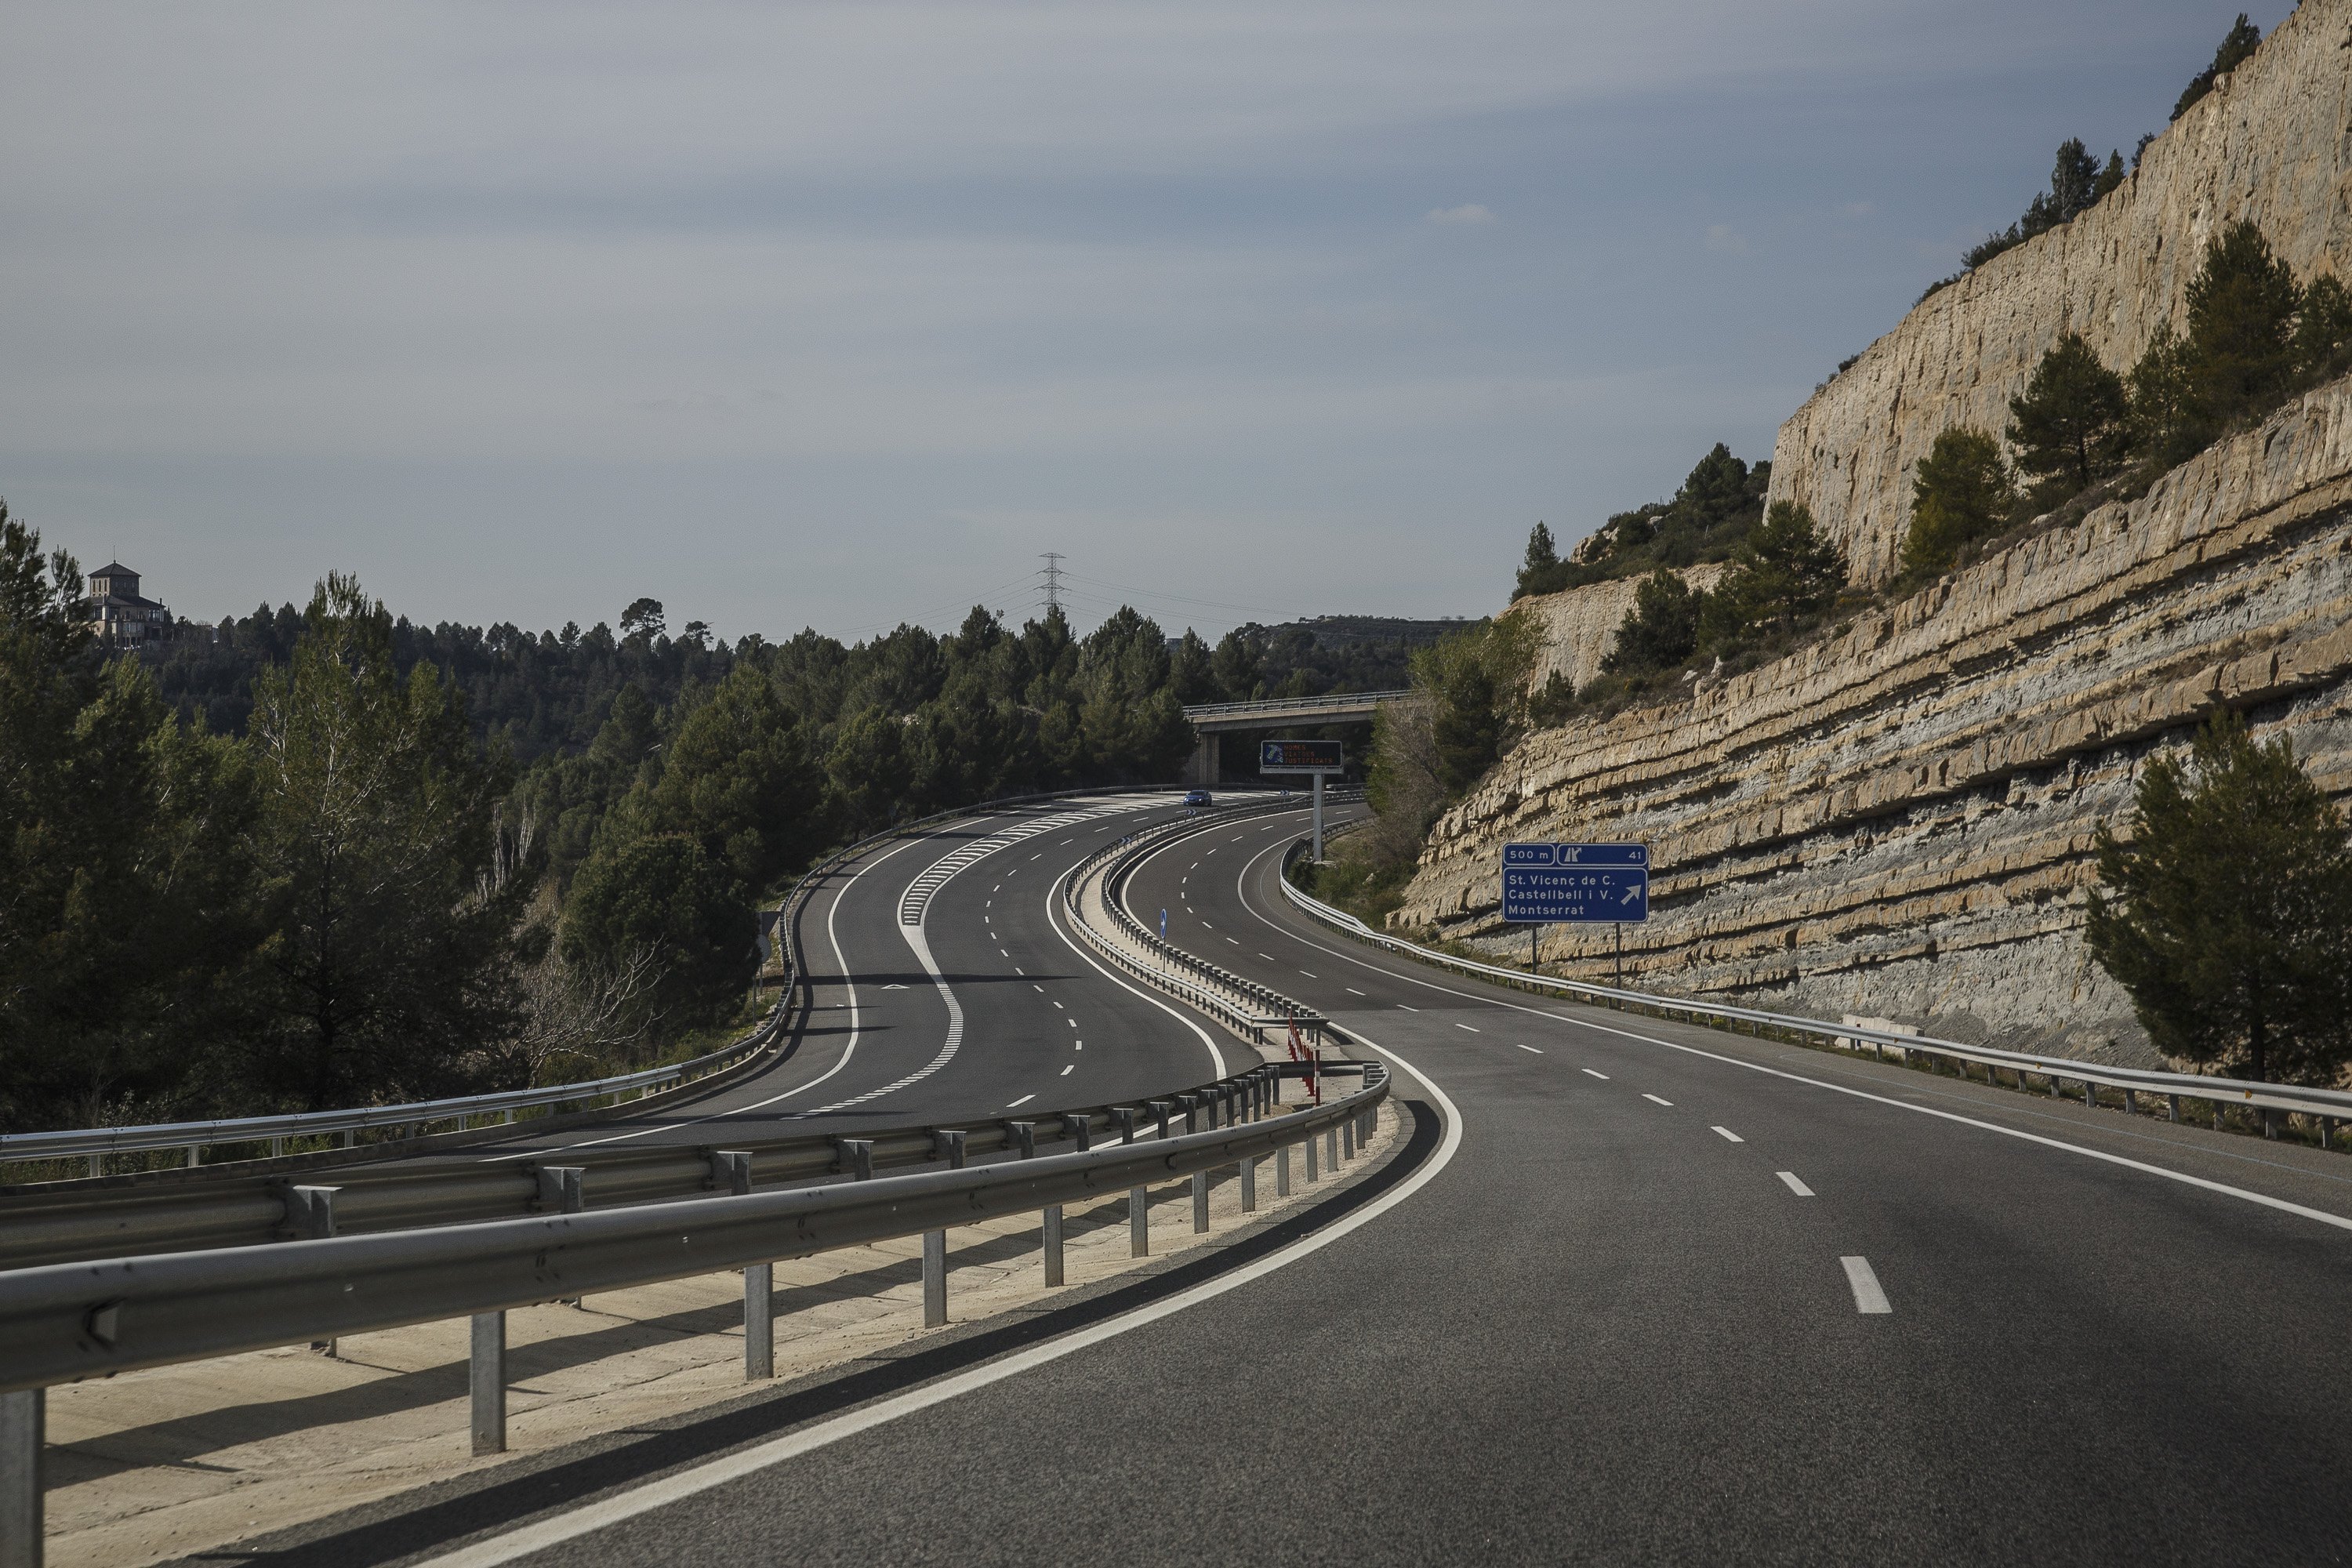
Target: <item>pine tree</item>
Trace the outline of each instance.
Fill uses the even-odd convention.
[[[2301,292],[2286,265],[2273,255],[2257,226],[2242,219],[2208,243],[2199,272],[2187,289],[2190,374],[2200,412],[2210,424],[2221,427],[2267,409],[2289,388],[2295,371],[2293,323],[2302,305]]]
[[[518,1021],[511,978],[529,879],[491,886],[498,853],[496,809],[508,780],[473,742],[461,699],[431,664],[417,664],[404,681],[394,667],[391,616],[350,577],[331,574],[314,596],[290,663],[260,677],[247,742],[259,798],[252,854],[264,879],[265,976],[259,994],[269,1017],[241,1060],[251,1089],[262,1100],[310,1110],[365,1103],[376,1098],[426,1098],[471,1087],[471,1055],[510,1031]]]
[[[2240,13],[2220,46],[2210,65],[2193,78],[2176,102],[2169,118],[2176,122],[2188,109],[2210,92],[2219,76],[2232,71],[2255,51],[2262,37],[2246,14]]]
[[[1695,651],[1697,642],[1702,596],[1691,589],[1678,574],[1662,568],[1638,584],[1633,606],[1621,623],[1613,647],[1600,663],[1604,673],[1639,674],[1676,668]]]
[[[1913,519],[1901,552],[1906,573],[1916,578],[1948,569],[1963,547],[2000,531],[2007,524],[2016,497],[2006,465],[1993,438],[1983,431],[1959,426],[1941,432],[1915,473]]]
[[[1717,647],[1727,646],[1748,631],[1769,626],[1788,626],[1827,607],[1845,584],[1848,564],[1842,550],[1821,535],[1808,507],[1785,500],[1772,503],[1764,521],[1741,542],[1731,568],[1708,597],[1702,616],[1703,638]]]
[[[2064,332],[2039,362],[2023,395],[2011,398],[2008,438],[2019,452],[2019,466],[2025,473],[2064,481],[2079,492],[2120,466],[2128,445],[2128,395],[2122,377],[2104,365],[2079,333]]]
[[[2293,345],[2297,379],[2306,385],[2333,379],[2352,366],[2352,292],[2334,275],[2322,275],[2304,289]]]
[[[2188,763],[2169,754],[2151,760],[2139,781],[2127,837],[2102,828],[2096,842],[2102,889],[2091,899],[2085,940],[2094,957],[2126,988],[2154,1044],[2169,1056],[2257,1080],[2329,1084],[2352,1055],[2352,855],[2342,814],[2300,766],[2285,739],[2257,746],[2236,715],[2214,717],[2197,738]]]

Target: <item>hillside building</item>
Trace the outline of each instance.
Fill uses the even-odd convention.
[[[138,574],[117,561],[89,574],[89,597],[85,601],[86,618],[92,631],[111,647],[136,647],[166,637],[173,624],[170,612],[163,604],[140,596],[141,579]]]

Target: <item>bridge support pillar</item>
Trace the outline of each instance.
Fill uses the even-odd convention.
[[[1200,733],[1192,761],[1189,781],[1194,788],[1213,789],[1219,781],[1221,767],[1221,736],[1216,731]]]

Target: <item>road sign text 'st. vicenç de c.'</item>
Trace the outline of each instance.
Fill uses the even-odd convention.
[[[1505,921],[1528,924],[1640,921],[1647,917],[1648,850],[1640,844],[1588,844],[1528,842],[1506,844],[1502,859],[1502,910]]]

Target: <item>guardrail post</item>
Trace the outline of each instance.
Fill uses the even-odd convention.
[[[1192,1229],[1195,1234],[1206,1233],[1209,1227],[1210,1173],[1206,1171],[1195,1172],[1192,1179]]]
[[[934,1130],[931,1134],[933,1157],[946,1160],[949,1169],[961,1169],[965,1167],[968,1133],[963,1130]]]
[[[1170,1113],[1172,1102],[1163,1100],[1147,1101],[1148,1107],[1156,1116],[1158,1124],[1158,1137],[1163,1141],[1170,1137]]]
[[[1326,1129],[1325,1163],[1335,1176],[1340,1161],[1339,1152],[1339,1130],[1337,1126]]]
[[[1076,1141],[1077,1152],[1089,1152],[1091,1147],[1091,1117],[1084,1114],[1071,1114],[1061,1117],[1061,1122],[1065,1135]]]
[[[29,1568],[41,1568],[44,1552],[46,1389],[37,1388],[0,1394],[0,1563]]]
[[[2176,1123],[2181,1121],[2180,1098],[2178,1092],[2168,1094],[2169,1120]]]
[[[2084,1101],[2086,1107],[2096,1108],[2095,1085],[2092,1080],[2085,1079],[2083,1083]]]
[[[748,1265],[742,1271],[745,1335],[745,1375],[747,1383],[773,1377],[772,1301],[772,1262]],[[710,1151],[713,1186],[735,1195],[748,1195],[752,1190],[751,1151]]]
[[[1257,1160],[1256,1156],[1245,1156],[1240,1163],[1241,1207],[1244,1213],[1255,1212],[1257,1207],[1255,1177]]]
[[[2137,1114],[2137,1101],[2135,1090],[2127,1087],[2123,1089],[2124,1109],[2126,1114]]]
[[[197,1168],[200,1163],[200,1152],[201,1145],[191,1144],[185,1148],[185,1168]]]
[[[1184,1123],[1184,1132],[1189,1135],[1198,1131],[1196,1114],[1200,1101],[1206,1097],[1188,1092],[1176,1097],[1183,1110]]]
[[[2319,1142],[2323,1150],[2331,1150],[2333,1145],[2333,1138],[2337,1120],[2330,1117],[2319,1117],[2318,1121],[2319,1126]]]
[[[1024,1121],[1009,1121],[1003,1124],[1013,1142],[1020,1159],[1034,1158],[1034,1122]]]
[[[1135,1142],[1136,1110],[1130,1107],[1116,1107],[1111,1112],[1120,1130],[1120,1142],[1121,1145],[1131,1144]]]
[[[1286,1198],[1291,1195],[1291,1174],[1290,1146],[1286,1143],[1277,1149],[1275,1155],[1276,1164],[1276,1197]]]
[[[946,1237],[944,1230],[923,1233],[922,1281],[925,1327],[929,1328],[943,1326],[948,1321],[946,1279]]]
[[[473,1314],[470,1322],[469,1380],[472,1453],[478,1456],[505,1452],[507,1445],[504,1374],[506,1356],[506,1312],[502,1310]]]
[[[1340,1160],[1350,1161],[1355,1157],[1356,1144],[1356,1119],[1351,1117],[1341,1123],[1339,1130]]]
[[[871,1180],[873,1140],[842,1138],[835,1140],[840,1157],[839,1163],[843,1172],[856,1180]]]
[[[335,1236],[334,1200],[339,1187],[320,1185],[295,1185],[286,1190],[286,1205],[289,1227],[295,1239],[323,1239]],[[330,1339],[310,1341],[310,1349],[331,1358],[337,1354],[337,1340]]]
[[[1310,1132],[1304,1142],[1305,1176],[1309,1184],[1319,1181],[1316,1135]]]
[[[538,1166],[534,1172],[539,1189],[539,1204],[541,1212],[574,1214],[584,1210],[584,1167],[566,1166]],[[559,1298],[559,1304],[581,1307],[583,1297]]]

